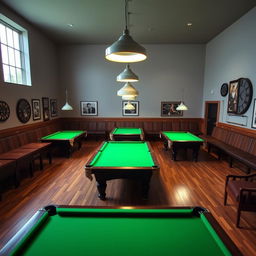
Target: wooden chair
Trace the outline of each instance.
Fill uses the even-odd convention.
[[[236,226],[239,227],[239,226],[241,211],[255,211],[256,213],[256,174],[253,174],[249,175],[240,176],[236,175],[228,175],[226,178],[225,188],[224,201],[224,205],[226,205],[227,201],[227,199],[228,193],[232,199],[236,202],[237,206],[237,217]]]

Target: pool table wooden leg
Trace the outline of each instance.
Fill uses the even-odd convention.
[[[97,183],[97,188],[99,193],[98,196],[101,200],[106,200],[106,193],[105,193],[107,185],[106,180],[98,179],[96,179]]]
[[[147,199],[148,198],[148,194],[150,186],[150,182],[152,174],[151,172],[151,174],[144,176],[142,180],[141,178],[142,193],[142,197],[143,199]]]

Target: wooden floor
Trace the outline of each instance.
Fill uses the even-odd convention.
[[[178,155],[178,162],[173,162],[170,158],[170,153],[164,150],[162,142],[158,141],[152,141],[151,144],[155,152],[161,168],[159,173],[152,176],[150,191],[148,200],[141,200],[139,187],[134,181],[124,180],[114,180],[108,182],[107,191],[107,201],[102,201],[97,198],[97,193],[95,180],[91,181],[85,177],[84,170],[84,165],[95,149],[102,142],[98,141],[85,141],[81,149],[73,153],[72,157],[68,159],[64,158],[54,158],[51,165],[46,163],[44,171],[36,171],[33,178],[25,178],[18,189],[10,189],[3,194],[3,199],[0,203],[0,248],[6,243],[27,220],[40,208],[46,205],[53,204],[59,204],[93,206],[127,206],[146,205],[187,206],[202,206],[206,208],[211,212],[231,238],[240,249],[244,255],[251,256],[256,255],[256,213],[242,213],[241,229],[235,228],[236,209],[230,200],[228,206],[223,207],[223,195],[225,176],[228,174],[244,174],[240,169],[234,168],[229,168],[227,161],[218,161],[214,157],[210,156],[204,151],[200,151],[199,160],[197,163],[191,161],[191,156],[189,151],[186,160],[183,155]]]

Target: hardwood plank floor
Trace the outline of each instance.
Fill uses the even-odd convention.
[[[108,182],[107,191],[106,190],[108,201],[102,201],[97,198],[97,192],[95,180],[91,181],[85,177],[84,168],[85,163],[102,141],[84,141],[82,148],[78,151],[75,151],[71,158],[54,158],[51,166],[45,160],[45,167],[43,171],[36,171],[33,178],[25,178],[18,189],[10,189],[3,194],[3,199],[0,203],[0,248],[7,242],[28,219],[40,208],[46,205],[53,204],[59,204],[93,206],[113,206],[117,205],[128,206],[144,205],[189,206],[202,206],[210,210],[219,223],[224,229],[240,249],[244,255],[249,256],[256,255],[256,214],[243,212],[241,222],[243,228],[239,229],[235,228],[236,208],[229,199],[228,206],[223,206],[223,196],[225,176],[229,174],[245,174],[237,168],[229,168],[227,161],[219,161],[209,155],[204,151],[200,151],[198,163],[190,161],[192,157],[188,150],[187,159],[182,155],[178,155],[179,161],[175,162],[171,160],[169,152],[164,150],[162,142],[158,141],[152,141],[151,144],[155,152],[161,168],[159,173],[153,175],[148,200],[144,200],[139,197],[140,189],[136,182],[127,180],[113,180]]]

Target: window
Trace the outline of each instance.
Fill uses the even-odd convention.
[[[25,85],[31,85],[29,55],[28,40],[27,31],[23,28],[6,17],[0,13],[0,38],[1,50],[2,66],[4,82]]]

